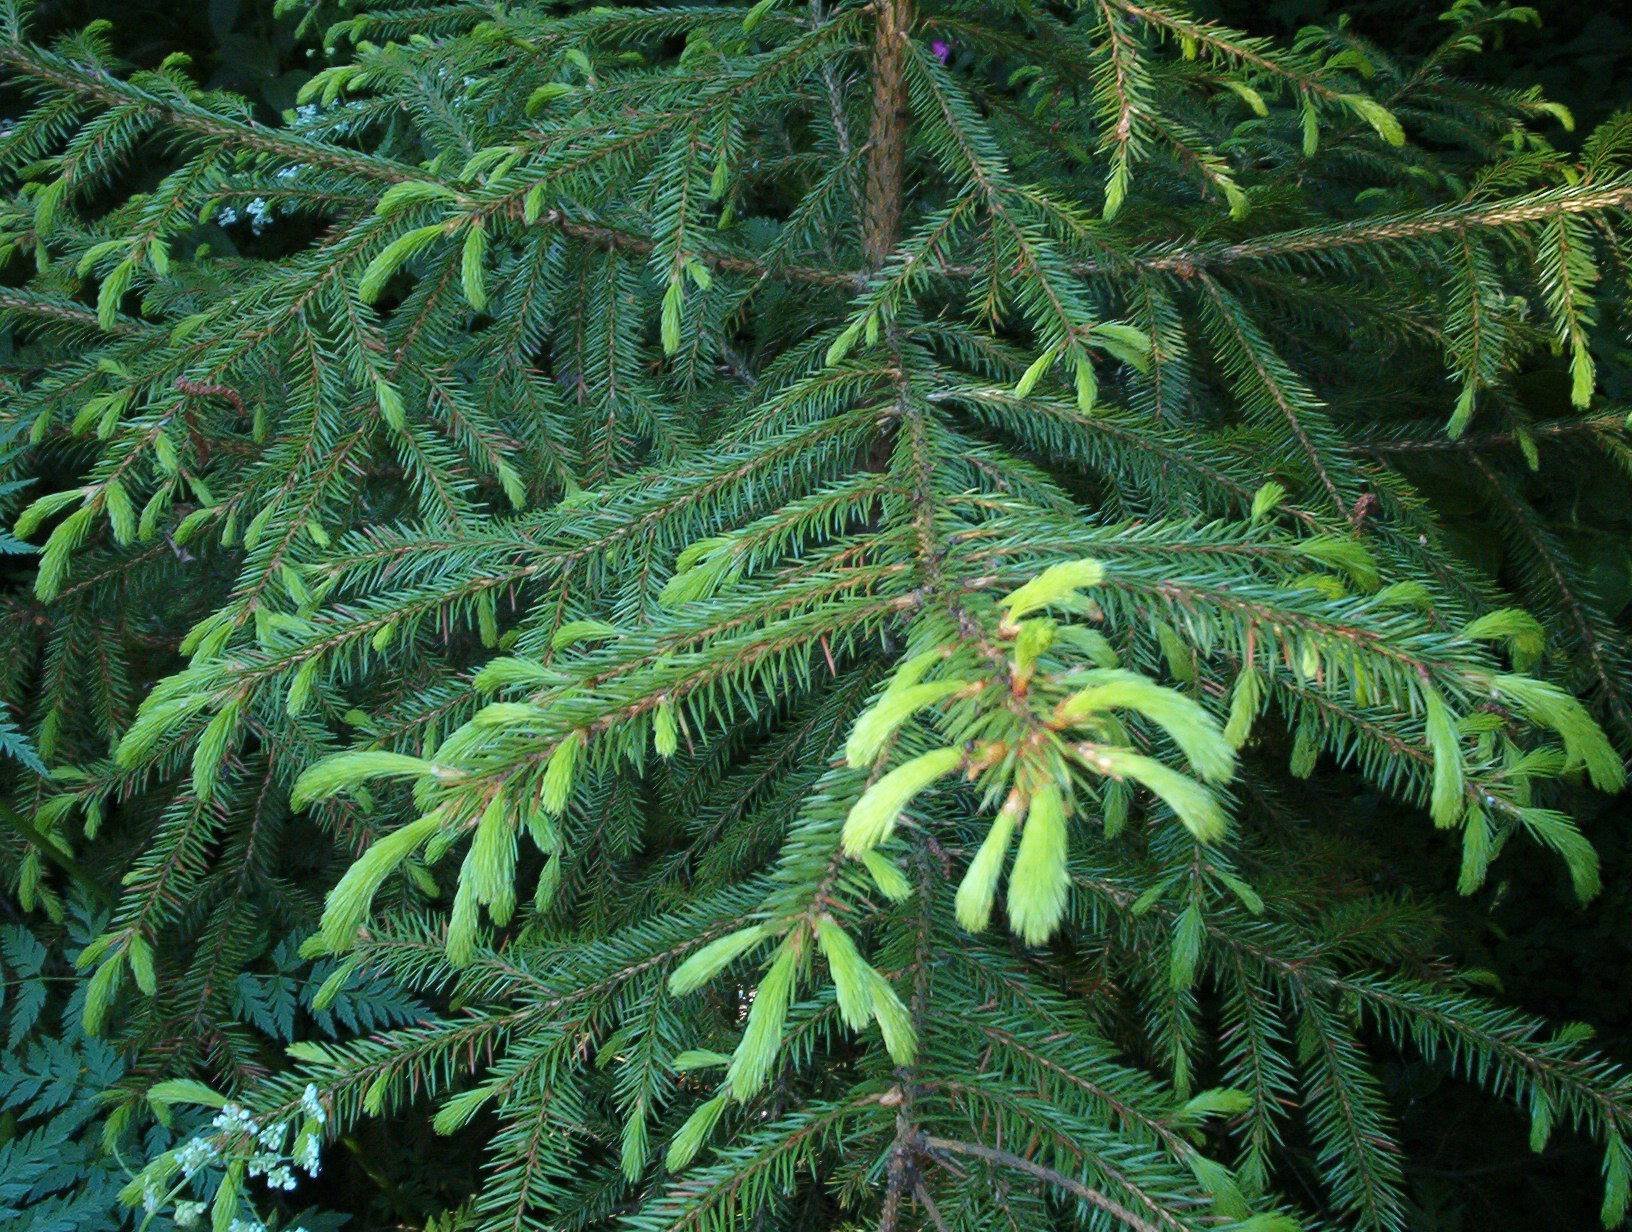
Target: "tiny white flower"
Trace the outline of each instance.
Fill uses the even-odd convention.
[[[297,1144],[295,1162],[312,1177],[317,1176],[320,1170],[320,1145],[316,1134],[308,1134],[303,1136]]]
[[[315,1084],[308,1083],[301,1097],[302,1108],[313,1121],[320,1125],[325,1124],[327,1119],[326,1112],[321,1102],[318,1089]]]
[[[212,1140],[200,1137],[194,1137],[175,1150],[175,1159],[185,1176],[190,1177],[213,1161],[219,1154],[218,1148]]]

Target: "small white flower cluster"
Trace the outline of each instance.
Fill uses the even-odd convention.
[[[279,1122],[263,1125],[247,1109],[236,1103],[226,1103],[210,1123],[210,1130],[181,1144],[169,1156],[186,1183],[208,1167],[239,1160],[249,1177],[261,1177],[270,1190],[289,1192],[298,1187],[297,1169],[314,1178],[320,1173],[321,1129],[329,1117],[314,1083],[306,1085],[299,1104],[303,1122]],[[205,1201],[177,1200],[171,1217],[179,1228],[197,1227],[209,1206]],[[162,1194],[158,1186],[149,1181],[142,1189],[142,1204],[150,1214],[160,1211],[176,1193]],[[269,1232],[267,1225],[251,1211],[234,1219],[229,1232]],[[286,1232],[304,1232],[296,1227]]]
[[[268,1224],[253,1216],[235,1218],[228,1226],[228,1232],[269,1232]],[[286,1232],[306,1232],[303,1228],[297,1226],[286,1230]]]
[[[301,1102],[302,1110],[319,1126],[326,1124],[327,1114],[321,1103],[318,1090],[315,1084],[308,1083],[303,1092]]]
[[[178,1148],[175,1153],[175,1158],[185,1176],[190,1177],[219,1157],[219,1149],[212,1138],[194,1137]]]
[[[354,114],[364,111],[367,105],[365,100],[354,100],[339,101],[327,106],[317,102],[302,104],[295,108],[293,118],[287,122],[290,130],[300,133],[304,130],[320,130],[333,125],[337,116],[343,120],[347,114]]]
[[[258,1122],[240,1105],[233,1103],[227,1103],[212,1121],[212,1127],[228,1134],[240,1134],[253,1138],[262,1133]]]
[[[320,1170],[320,1129],[328,1121],[327,1113],[321,1102],[317,1087],[309,1082],[302,1093],[301,1107],[310,1124],[308,1130],[297,1135],[293,1153],[295,1165],[306,1171],[309,1176],[316,1177]]]
[[[453,93],[455,76],[454,70],[445,64],[436,69],[436,78],[442,85],[450,89],[445,103],[455,112],[468,113],[474,109],[474,102],[468,93],[483,82],[481,78],[466,74],[460,74],[458,88],[464,90],[464,94]],[[356,107],[359,101],[355,100],[346,105]]]
[[[235,208],[230,206],[222,208],[216,215],[216,223],[223,228],[236,224],[241,218],[247,218],[250,222],[253,233],[258,236],[273,222],[273,206],[263,198],[257,197],[244,207],[242,214]]]
[[[262,1156],[250,1161],[249,1172],[250,1176],[263,1175],[269,1188],[287,1192],[296,1189],[298,1182],[293,1171],[289,1166],[280,1162],[267,1166]]]
[[[259,235],[272,220],[272,206],[262,198],[257,197],[245,207],[246,214],[252,221],[252,229],[255,234]]]

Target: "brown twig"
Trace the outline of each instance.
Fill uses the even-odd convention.
[[[989,1163],[1023,1172],[1065,1190],[1081,1200],[1107,1213],[1136,1232],[1160,1232],[1156,1225],[1142,1218],[1107,1195],[1069,1176],[1019,1155],[979,1144],[925,1135],[920,1137],[919,1144],[928,1153],[962,1155],[981,1159]]]

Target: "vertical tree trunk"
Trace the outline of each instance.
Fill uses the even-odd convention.
[[[873,105],[869,138],[864,223],[864,247],[870,268],[880,267],[898,243],[902,204],[905,133],[909,118],[904,69],[907,40],[913,18],[911,0],[876,0],[875,36],[871,66]]]

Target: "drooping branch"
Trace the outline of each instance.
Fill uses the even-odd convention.
[[[1497,201],[1457,205],[1434,210],[1394,214],[1333,226],[1277,232],[1230,244],[1192,246],[1178,245],[1133,259],[1139,267],[1187,275],[1240,262],[1270,260],[1283,257],[1316,256],[1341,250],[1418,242],[1469,229],[1502,230],[1563,216],[1632,209],[1632,179],[1625,178],[1602,184],[1545,189]],[[1097,266],[1086,272],[1106,273]]]
[[[183,97],[161,94],[25,44],[0,41],[0,65],[21,77],[45,83],[61,91],[85,97],[107,107],[132,106],[155,112],[177,129],[200,137],[229,142],[233,148],[258,153],[287,163],[321,166],[366,182],[390,185],[413,181],[437,183],[453,192],[455,201],[476,214],[487,204],[472,198],[459,182],[393,159],[365,153],[216,112]],[[655,247],[652,238],[556,208],[543,211],[534,222],[604,250],[645,257]],[[865,277],[859,272],[770,264],[732,255],[701,252],[693,255],[715,271],[755,278],[771,278],[810,285],[857,286]],[[508,196],[497,212],[519,221],[523,214],[521,193]]]

